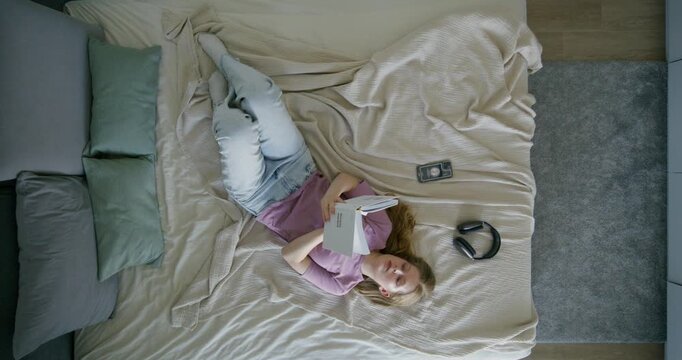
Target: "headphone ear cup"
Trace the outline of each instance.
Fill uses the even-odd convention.
[[[457,227],[458,231],[462,234],[465,234],[479,230],[483,228],[483,222],[479,221],[471,221],[473,222],[469,222],[461,224]]]
[[[472,259],[475,257],[476,253],[475,249],[464,239],[462,237],[458,237],[454,239],[454,244],[457,249],[461,252],[468,257]]]

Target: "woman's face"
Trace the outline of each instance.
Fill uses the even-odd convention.
[[[412,292],[419,283],[420,275],[419,270],[414,266],[402,258],[393,255],[383,254],[379,256],[374,264],[374,273],[373,280],[379,284],[383,288],[382,292],[385,296],[388,294],[404,294]]]

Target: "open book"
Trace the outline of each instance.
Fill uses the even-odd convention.
[[[362,216],[373,212],[380,211],[398,204],[398,199],[393,196],[361,196],[349,199],[342,203],[336,203],[335,208],[335,214],[332,215],[330,221],[326,222],[324,227],[323,244],[324,248],[330,250],[349,256],[353,253],[365,255],[369,254],[369,250],[363,227]]]

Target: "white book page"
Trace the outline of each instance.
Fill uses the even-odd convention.
[[[337,206],[335,213],[331,217],[330,221],[324,223],[323,248],[343,254],[347,256],[352,256],[354,244],[354,239],[356,232],[355,228],[356,216],[361,214],[351,207]]]
[[[366,255],[370,253],[364,231],[364,228],[362,219],[362,215],[360,212],[356,212],[355,226],[354,233],[355,233],[353,247],[353,252],[357,254]]]
[[[397,205],[398,201],[397,197],[393,196],[377,196],[365,195],[345,200],[344,204],[348,205],[367,213],[373,212],[385,209],[389,207]]]

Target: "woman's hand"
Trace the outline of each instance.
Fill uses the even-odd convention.
[[[321,200],[320,204],[321,204],[322,215],[324,222],[328,222],[331,218],[331,216],[335,214],[335,204],[344,201],[340,197],[340,193],[337,193],[330,187],[326,193]]]
[[[344,193],[354,189],[359,184],[361,180],[349,174],[343,173],[339,173],[333,181],[321,201],[321,207],[323,220],[326,222],[330,220],[332,215],[335,213],[335,204],[344,201],[339,197]]]

